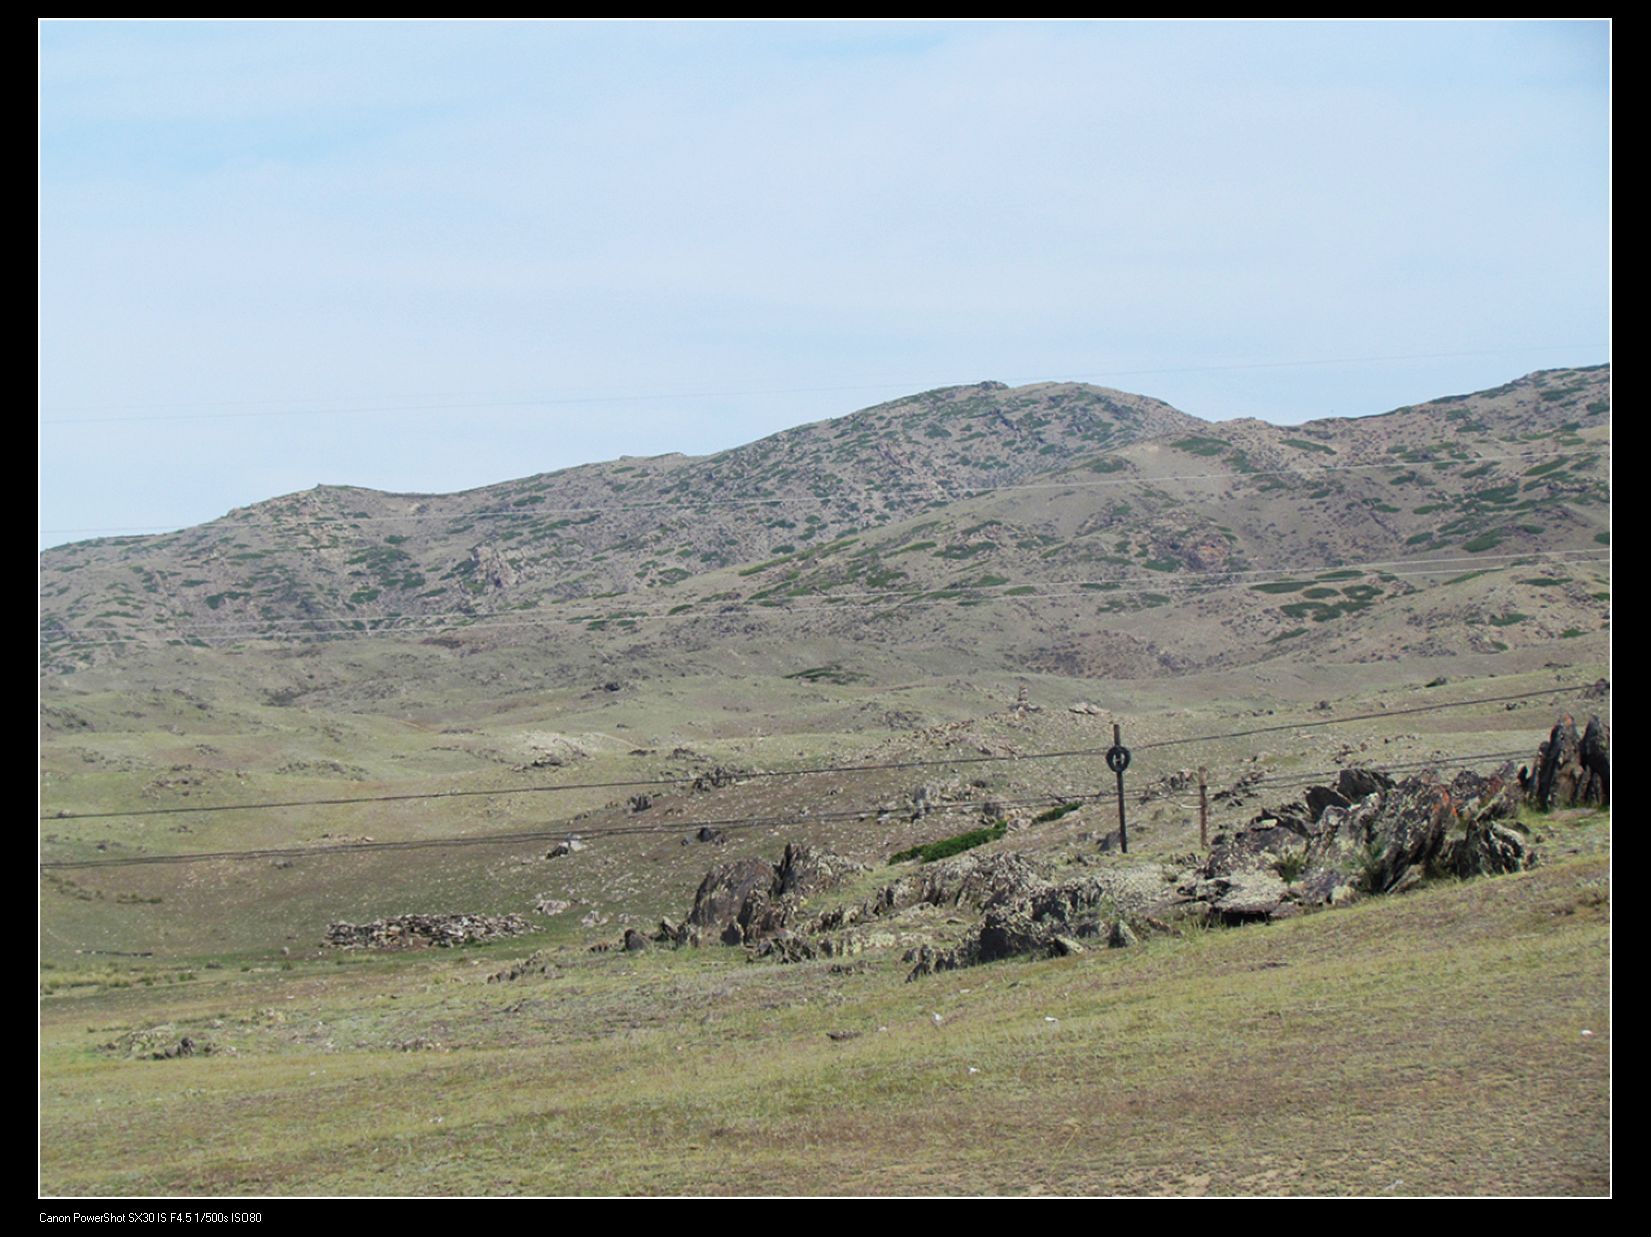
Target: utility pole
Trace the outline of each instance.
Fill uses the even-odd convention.
[[[1199,805],[1200,843],[1201,850],[1208,850],[1208,813],[1207,770],[1201,766],[1199,770],[1199,792],[1200,796]]]
[[[1128,854],[1128,845],[1124,790],[1124,772],[1130,764],[1130,751],[1121,744],[1121,735],[1119,723],[1113,723],[1114,741],[1105,758],[1108,765],[1116,774],[1120,841],[1121,853]]]

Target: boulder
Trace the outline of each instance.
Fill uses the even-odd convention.
[[[1273,872],[1263,869],[1255,869],[1232,875],[1214,877],[1199,890],[1212,910],[1223,922],[1233,925],[1270,919],[1285,900],[1287,889],[1285,882]]]
[[[1119,919],[1114,921],[1107,935],[1107,944],[1109,948],[1127,948],[1138,944],[1139,940],[1136,934],[1125,920]]]

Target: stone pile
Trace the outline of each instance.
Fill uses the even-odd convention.
[[[515,936],[531,930],[528,921],[520,915],[450,914],[412,914],[377,920],[366,924],[334,922],[326,930],[325,945],[338,948],[368,948],[385,949],[459,946]]]

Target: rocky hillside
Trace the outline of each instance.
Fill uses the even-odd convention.
[[[1608,542],[1609,369],[1538,372],[1504,387],[1368,417],[1280,428],[1253,419],[1211,425],[1144,397],[1078,384],[980,385],[935,390],[706,457],[625,458],[451,495],[397,495],[330,486],[271,500],[177,534],[85,542],[44,552],[40,572],[44,666],[67,671],[156,646],[332,641],[368,631],[461,654],[542,642],[546,623],[578,629],[617,658],[718,647],[735,637],[754,650],[788,648],[802,635],[895,649],[968,647],[1000,663],[1059,673],[1140,675],[1311,649],[1349,659],[1477,650],[1600,632],[1607,611],[1604,553]],[[854,673],[830,661],[798,672]]]
[[[42,557],[42,604],[48,641],[180,633],[215,639],[268,635],[334,621],[377,623],[415,616],[498,613],[558,600],[666,589],[706,572],[821,547],[840,537],[947,504],[980,488],[1017,483],[1129,442],[1193,433],[1203,424],[1155,400],[1086,386],[1051,383],[1017,389],[987,383],[929,392],[703,458],[669,455],[578,467],[451,495],[405,495],[325,486],[240,509],[217,521],[169,535],[88,541],[48,551]]]

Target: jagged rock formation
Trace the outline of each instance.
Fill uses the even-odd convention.
[[[1133,938],[1127,928],[1116,930],[1121,911],[1142,915],[1163,898],[1173,872],[1162,869],[1117,869],[1056,881],[1045,867],[1018,853],[968,854],[926,866],[889,883],[861,902],[837,906],[806,920],[799,913],[801,896],[833,886],[845,872],[843,860],[803,847],[789,847],[779,866],[750,859],[714,868],[702,882],[686,924],[662,923],[657,939],[688,945],[709,937],[750,947],[752,956],[782,962],[855,955],[866,949],[906,946],[922,972],[1041,950],[1079,952],[1078,937],[1097,936],[1122,945]],[[927,934],[903,931],[896,919],[929,907],[982,918],[967,940],[951,948],[936,948]]]
[[[1207,858],[1057,870],[1014,851],[972,852],[904,874],[859,902],[839,905],[804,920],[798,892],[829,888],[840,876],[839,860],[792,846],[778,867],[753,859],[716,867],[705,877],[686,925],[662,924],[657,939],[684,945],[709,937],[750,947],[752,957],[791,962],[855,954],[867,949],[905,946],[912,977],[1015,956],[1078,954],[1095,947],[1130,948],[1144,931],[1163,931],[1177,918],[1212,919],[1231,924],[1271,921],[1360,897],[1407,890],[1428,877],[1493,875],[1533,866],[1538,857],[1517,817],[1521,796],[1511,765],[1490,777],[1464,771],[1449,782],[1418,776],[1399,782],[1371,769],[1345,769],[1334,786],[1312,786],[1300,800],[1260,814],[1244,827],[1218,835]],[[959,934],[919,923],[925,909],[968,922]]]
[[[795,922],[808,895],[837,886],[846,877],[864,870],[863,865],[805,845],[788,844],[778,865],[752,858],[717,866],[707,874],[696,893],[695,903],[683,925],[663,920],[655,939],[676,944],[698,944],[709,937],[730,945],[755,945],[786,930]]]
[[[1279,918],[1313,906],[1334,905],[1361,895],[1402,891],[1428,877],[1488,875],[1520,870],[1536,862],[1527,831],[1516,820],[1521,795],[1511,767],[1487,777],[1463,770],[1450,784],[1419,776],[1397,783],[1373,770],[1345,769],[1334,787],[1310,787],[1300,804],[1287,804],[1260,815],[1242,829],[1218,835],[1208,858],[1180,888],[1189,903],[1201,903],[1208,913],[1230,924]]]
[[[1582,735],[1578,736],[1573,718],[1566,714],[1553,728],[1548,739],[1540,746],[1533,770],[1521,769],[1520,782],[1525,794],[1541,811],[1591,805],[1610,806],[1610,732],[1597,716],[1591,717]]]
[[[385,949],[431,947],[450,947],[515,936],[531,930],[528,921],[520,915],[450,914],[411,914],[360,924],[334,922],[326,930],[325,945],[339,948],[372,948]]]

